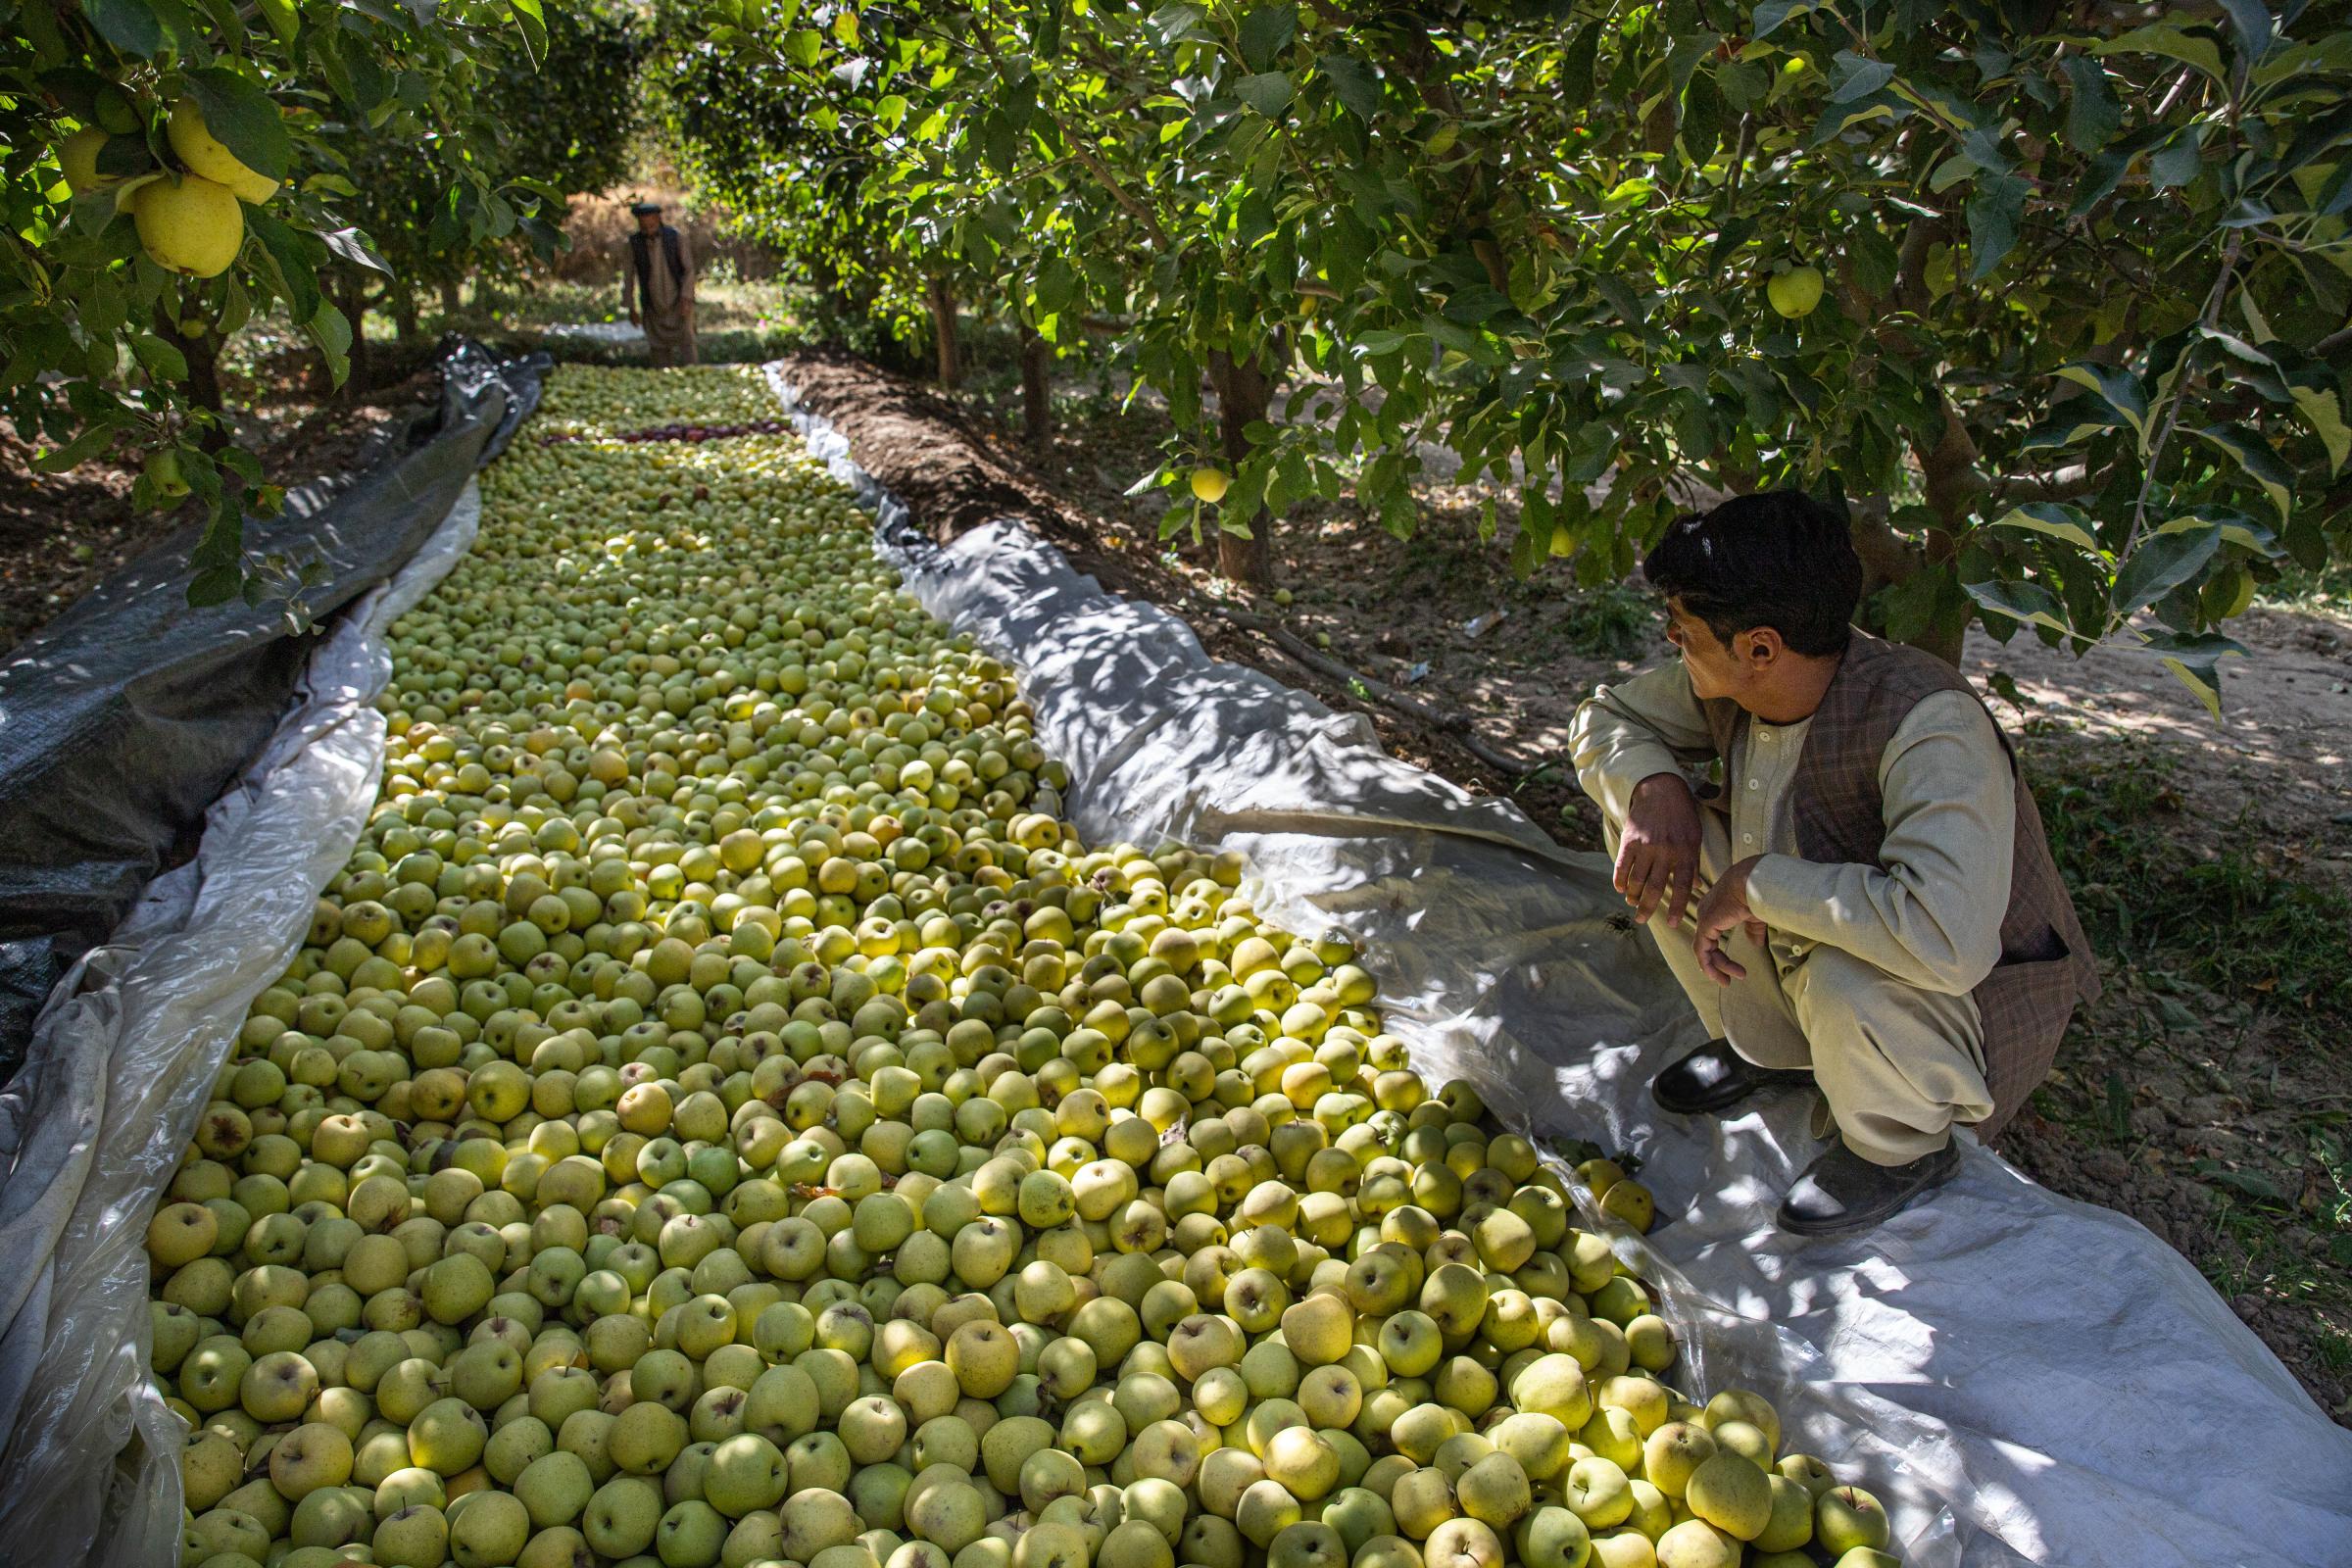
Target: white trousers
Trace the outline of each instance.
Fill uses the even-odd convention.
[[[1838,1132],[1852,1151],[1877,1164],[1902,1164],[1945,1147],[1952,1123],[1982,1120],[1993,1107],[1984,1078],[1981,1019],[1973,998],[1922,990],[1842,950],[1818,945],[1786,967],[1739,929],[1727,936],[1722,949],[1746,971],[1743,979],[1725,985],[1704,972],[1694,954],[1690,913],[1676,926],[1661,906],[1648,924],[1659,951],[1712,1036],[1729,1041],[1741,1057],[1761,1067],[1812,1070]],[[1724,813],[1701,806],[1701,893],[1733,862]],[[1616,851],[1622,824],[1612,819],[1605,823],[1610,854]]]

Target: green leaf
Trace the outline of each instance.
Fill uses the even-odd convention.
[[[2142,540],[2118,569],[2109,596],[2113,614],[2126,618],[2197,576],[2214,556],[2222,542],[2220,526],[2211,523],[2193,524],[2180,530],[2161,530]]]
[[[1855,283],[1864,293],[1881,300],[1891,293],[1899,269],[1899,253],[1894,244],[1874,227],[1860,226],[1848,233],[1845,242],[1846,253],[1852,264]]]
[[[360,266],[389,276],[395,275],[393,268],[368,245],[366,238],[357,227],[346,227],[341,229],[316,231],[330,252]]]
[[[163,30],[155,13],[146,0],[83,0],[83,8],[92,24],[106,42],[122,52],[142,58],[154,57],[163,47]]]
[[[348,354],[353,338],[351,323],[331,302],[321,302],[306,328],[325,359],[334,384],[340,387],[349,375]]]
[[[1756,6],[1751,23],[1752,37],[1759,40],[1770,36],[1792,17],[1804,15],[1815,9],[1815,0],[1767,0]]]
[[[300,24],[299,12],[293,0],[258,0],[258,7],[271,30],[282,44],[293,45],[299,31]]]
[[[1892,81],[1895,75],[1894,64],[1859,56],[1850,51],[1839,51],[1836,58],[1836,85],[1827,100],[1833,104],[1845,104],[1879,92]]]
[[[1997,579],[1962,585],[1969,597],[1989,613],[2029,624],[2043,626],[2068,637],[2075,634],[2058,600],[2040,584],[2028,580],[2008,582]]]
[[[814,29],[794,29],[786,34],[783,51],[788,60],[804,68],[814,68],[822,54],[822,37]]]
[[[268,179],[286,179],[292,157],[292,144],[273,102],[255,82],[222,66],[190,73],[187,85],[203,114],[206,127],[238,161]]]
[[[210,567],[197,573],[190,582],[186,593],[187,603],[193,608],[210,608],[224,604],[237,597],[243,586],[243,572],[238,564]]]
[[[1828,107],[1816,125],[1807,144],[1812,147],[1824,146],[1853,125],[1878,118],[1895,119],[1911,112],[1909,104],[1891,91],[1883,91],[1848,103]]]
[[[160,337],[145,333],[133,333],[129,340],[133,354],[143,368],[158,381],[176,382],[187,379],[188,368],[184,355],[175,347]]]
[[[100,274],[84,289],[79,305],[79,318],[84,329],[94,335],[107,336],[115,332],[127,319],[127,309],[121,286],[113,278]]]
[[[315,265],[308,250],[296,232],[263,210],[248,208],[246,214],[247,230],[259,238],[271,261],[281,291],[295,319],[308,320],[318,312],[321,298],[316,278]]]
[[[2191,35],[2179,26],[2168,24],[2152,24],[2114,38],[2093,43],[2093,51],[2102,56],[2120,53],[2150,53],[2180,61],[2226,84],[2227,74],[2218,46],[2209,39]]]
[[[1317,70],[1332,82],[1334,91],[1345,108],[1369,124],[1378,116],[1381,105],[1381,88],[1379,79],[1366,64],[1350,56],[1326,53],[1318,58]]]
[[[2151,182],[2160,191],[2186,185],[2197,176],[2203,161],[2202,124],[2189,124],[2150,154],[2148,164]]]
[[[1991,524],[1994,528],[2010,528],[2034,532],[2065,541],[2094,556],[2103,557],[2104,553],[2095,536],[2091,519],[2080,509],[2069,504],[2038,502],[2018,507]]]
[[[93,424],[82,430],[63,446],[43,453],[32,461],[34,470],[45,473],[56,473],[66,471],[96,456],[106,448],[117,432],[117,427],[110,424]]]
[[[1184,0],[1177,0],[1152,12],[1146,24],[1147,34],[1161,48],[1166,49],[1187,38],[1194,36],[1206,17],[1206,7]]]
[[[1298,19],[1296,5],[1280,4],[1254,8],[1242,21],[1237,31],[1242,59],[1252,73],[1266,73],[1297,35]]]
[[[518,25],[530,64],[535,69],[543,64],[546,56],[548,33],[541,0],[508,0],[509,7]]]
[[[2284,551],[2275,531],[2233,509],[2216,506],[2193,507],[2167,525],[2168,530],[2210,522],[2220,526],[2223,543],[2268,559],[2277,560]]]
[[[2331,474],[2339,472],[2352,455],[2352,427],[2347,426],[2338,386],[2331,380],[2318,380],[2290,379],[2289,386],[2298,410],[2322,442],[2328,456]]]
[[[2119,421],[2104,411],[2087,410],[2081,414],[2073,413],[2074,404],[2062,408],[2053,418],[2030,431],[2019,443],[2020,453],[2042,453],[2070,451],[2084,439],[2114,429]]]
[[[135,176],[156,170],[154,156],[144,135],[131,134],[109,137],[101,147],[95,160],[95,169],[102,174],[123,177]]]
[[[1680,133],[1686,155],[1694,166],[1704,166],[1712,157],[1720,142],[1726,108],[1712,74],[1699,74],[1691,78],[1683,95]]]
[[[2235,52],[2248,62],[2258,61],[2268,52],[2274,39],[2274,20],[2261,0],[2220,0],[2223,8],[2230,18],[2236,36]]]
[[[2180,634],[2161,633],[2146,637],[2145,646],[2159,653],[2166,667],[2193,693],[2217,721],[2222,717],[2220,660],[2226,657],[2245,657],[2246,649],[2236,641],[2215,633]]]
[[[1579,106],[1590,103],[1594,83],[1594,70],[1603,24],[1592,23],[1580,27],[1573,38],[1561,52],[1558,69],[1560,87],[1565,102]]]
[[[1948,572],[1934,569],[1917,571],[1883,590],[1876,600],[1885,616],[1885,634],[1893,641],[1909,642],[1945,626],[1964,627],[1969,617],[1969,600]]]
[[[2184,660],[2167,656],[2160,661],[2204,706],[2213,719],[2220,721],[2223,716],[2221,680],[2217,662]]]
[[[2240,424],[2215,424],[2198,429],[2197,434],[2230,453],[2244,472],[2262,489],[2283,522],[2291,513],[2294,476],[2262,435]]]
[[[2138,380],[2131,371],[2079,360],[2062,367],[2056,373],[2061,377],[2086,387],[2099,396],[2116,416],[2129,425],[2144,446],[2147,435],[2147,398]]]
[[[2014,174],[1986,172],[1978,179],[1976,191],[1966,204],[1972,260],[1971,280],[1982,280],[2014,249],[2025,203],[2033,187],[2022,177]]]
[[[1234,83],[1234,91],[1245,103],[1269,120],[1281,120],[1295,92],[1293,80],[1286,72],[1266,72],[1244,76]]]
[[[1058,55],[1063,18],[1063,0],[1050,0],[1034,9],[1035,22],[1032,30],[1032,44],[1035,52],[1040,58],[1051,61]]]
[[[2097,152],[2111,140],[2122,123],[2123,110],[2109,83],[2105,70],[2093,59],[2081,55],[2069,55],[2063,63],[2071,87],[2064,136],[2069,147],[2086,156]]]

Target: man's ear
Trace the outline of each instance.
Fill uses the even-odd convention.
[[[1740,663],[1760,673],[1777,662],[1786,651],[1786,646],[1777,628],[1764,625],[1748,629],[1739,634],[1735,641],[1735,652]]]

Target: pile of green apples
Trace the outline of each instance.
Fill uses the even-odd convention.
[[[1577,1228],[1571,1178],[1491,1118],[1468,1085],[1426,1086],[1343,937],[1302,940],[1259,918],[1233,855],[1081,844],[1009,671],[919,611],[870,550],[867,518],[791,437],[622,446],[626,428],[739,417],[758,383],[742,371],[560,370],[547,411],[609,439],[514,448],[486,473],[480,540],[435,594],[396,624],[381,798],[290,969],[256,999],[150,1229],[154,1378],[184,1423],[185,1562],[195,1568],[1587,1568],[1888,1564],[1885,1510],[1782,1441],[1773,1405],[1737,1389],[1695,1404],[1672,1385],[1677,1340],[1603,1235]],[[1598,1161],[1583,1177],[1645,1222],[1641,1185]]]
[[[666,426],[766,424],[781,417],[776,398],[764,375],[755,366],[704,367],[692,368],[693,387],[650,391],[641,368],[564,366],[545,382],[542,400],[530,422],[534,435],[590,438],[617,437]]]

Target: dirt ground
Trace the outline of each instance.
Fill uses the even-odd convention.
[[[2308,990],[2285,950],[2228,952],[2250,932],[2319,933],[2326,969],[2340,970],[2344,928],[2330,922],[2352,862],[2352,626],[2319,615],[2264,609],[2238,628],[2254,657],[2228,664],[2220,726],[2159,662],[2106,650],[2079,660],[2024,637],[2006,646],[1973,633],[1964,662],[1981,685],[2005,672],[2025,706],[2005,706],[2093,931],[2101,934],[2106,997],[2077,1020],[2057,1073],[2003,1140],[2001,1152],[2058,1192],[2129,1212],[2192,1259],[2337,1420],[2352,1426],[2352,1161],[2346,1155],[2352,1066],[2333,1028],[2345,1002],[2338,989]],[[1108,588],[1157,601],[1185,617],[1208,648],[1370,717],[1390,752],[1483,792],[1509,795],[1564,844],[1594,848],[1598,822],[1562,765],[1571,714],[1593,684],[1633,671],[1664,651],[1657,610],[1632,589],[1578,592],[1559,564],[1523,583],[1510,575],[1506,545],[1478,542],[1476,492],[1431,486],[1420,532],[1400,543],[1338,507],[1295,511],[1275,528],[1276,578],[1293,603],[1243,596],[1209,572],[1205,549],[1156,542],[1160,502],[1122,494],[1156,463],[1163,426],[1079,388],[1066,388],[1051,444],[1032,452],[1000,393],[948,399],[841,356],[810,354],[788,360],[788,374],[848,436],[858,457],[941,538],[1008,513],[1027,517]],[[2217,877],[2244,880],[2245,922],[2208,912]],[[2186,936],[2155,918],[2186,889],[2203,902],[2180,906]],[[2182,887],[2147,879],[2151,867],[2179,867]]]
[[[132,476],[124,452],[104,455],[57,475],[37,474],[30,466],[35,453],[8,420],[0,417],[0,656],[4,656],[116,568],[129,562],[194,515],[194,510],[139,513],[129,504]],[[290,487],[319,476],[345,471],[375,431],[408,419],[438,395],[430,374],[403,377],[367,391],[322,398],[309,391],[294,367],[263,379],[231,383],[235,427],[241,440],[259,456],[270,481]]]

